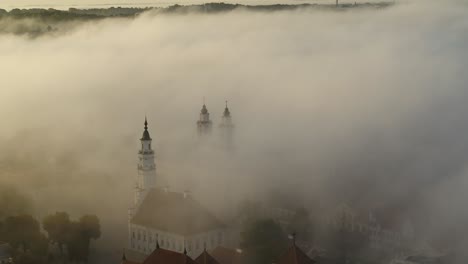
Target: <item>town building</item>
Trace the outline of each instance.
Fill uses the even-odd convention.
[[[409,220],[401,217],[401,213],[392,212],[383,210],[379,213],[370,211],[366,213],[360,213],[346,204],[342,204],[324,219],[324,225],[337,229],[343,229],[349,232],[354,232],[362,235],[368,239],[370,249],[381,251],[397,255],[408,251],[414,240],[414,230]]]
[[[188,256],[195,257],[202,253],[205,249],[210,250],[225,244],[226,238],[226,227],[221,221],[191,196],[190,192],[180,192],[170,191],[163,180],[158,178],[156,171],[155,153],[152,147],[152,141],[148,128],[148,123],[145,118],[143,135],[141,139],[141,148],[138,154],[139,159],[134,201],[129,210],[128,225],[128,246],[130,250],[146,256],[153,252],[160,244],[160,248],[180,252],[187,251]]]

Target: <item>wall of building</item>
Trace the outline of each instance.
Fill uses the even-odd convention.
[[[166,249],[182,253],[185,247],[189,256],[194,258],[201,254],[206,246],[206,250],[211,250],[219,246],[225,246],[226,234],[224,229],[217,229],[204,233],[197,234],[190,236],[183,236],[176,234],[132,224],[130,226],[130,238],[129,245],[130,249],[139,252],[143,254],[148,255],[156,249],[157,242],[158,240],[160,248]]]

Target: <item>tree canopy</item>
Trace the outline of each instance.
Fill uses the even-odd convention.
[[[287,245],[287,240],[286,236],[283,232],[281,226],[271,219],[267,219],[263,220],[257,220],[247,223],[241,235],[241,245],[248,254],[250,263],[255,264],[270,264],[279,257],[280,254],[283,253]]]

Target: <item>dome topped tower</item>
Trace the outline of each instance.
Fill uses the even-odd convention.
[[[197,127],[198,135],[201,136],[207,135],[211,133],[212,123],[210,119],[210,115],[206,106],[204,102],[200,114],[199,119],[197,122]]]

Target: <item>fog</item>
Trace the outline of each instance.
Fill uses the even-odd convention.
[[[433,239],[451,237],[464,229],[468,216],[466,206],[468,183],[468,77],[465,72],[468,67],[468,6],[458,1],[409,1],[383,10],[368,9],[342,12],[310,10],[267,12],[249,12],[241,9],[221,14],[190,13],[165,15],[150,11],[135,19],[110,19],[63,28],[57,33],[34,38],[0,34],[0,121],[0,147],[1,183],[12,185],[33,199],[38,217],[57,211],[68,211],[74,214],[94,213],[101,217],[104,227],[103,242],[116,235],[122,240],[111,245],[109,250],[120,251],[126,240],[127,207],[131,204],[139,143],[146,114],[157,157],[158,175],[169,180],[172,189],[188,190],[211,207],[219,209],[226,203],[245,197],[261,199],[271,190],[288,195],[299,206],[318,208],[314,213],[344,203],[367,208],[399,208],[414,221],[418,234]],[[195,125],[204,97],[215,126],[219,123],[227,99],[235,124],[235,150],[227,155],[218,145],[198,142]],[[456,245],[465,237],[461,235],[449,245]]]

